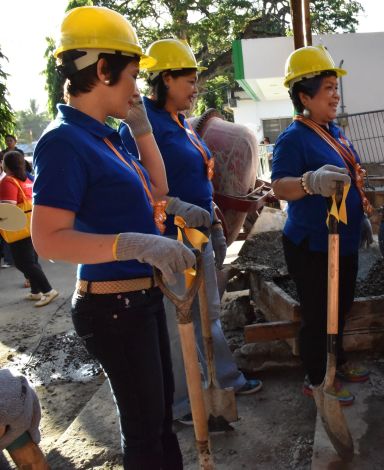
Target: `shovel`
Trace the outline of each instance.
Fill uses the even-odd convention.
[[[162,291],[174,304],[176,308],[176,314],[186,375],[188,391],[190,402],[199,461],[199,468],[202,470],[214,470],[213,458],[211,453],[208,430],[208,424],[206,414],[198,360],[194,330],[191,312],[191,306],[200,284],[202,271],[201,268],[202,264],[201,255],[197,255],[196,275],[191,285],[188,289],[183,297],[178,296],[167,287],[164,283],[160,271],[154,268],[154,276],[157,283]]]
[[[328,285],[327,308],[327,358],[326,371],[323,383],[313,389],[314,396],[317,408],[322,420],[326,432],[331,442],[339,456],[345,461],[349,462],[353,459],[354,451],[353,441],[338,399],[332,394],[336,370],[336,343],[338,331],[339,259],[339,240],[337,220],[332,214],[329,215],[328,260]],[[343,184],[337,181],[336,197],[336,201],[338,208],[341,202],[343,191]]]
[[[208,382],[207,386],[204,390],[205,407],[209,418],[210,429],[216,431],[234,430],[228,423],[238,420],[237,408],[234,389],[232,388],[221,389],[217,381],[215,369],[213,343],[206,288],[204,267],[202,264],[201,269],[201,282],[199,290],[199,300],[201,324],[205,352],[207,364],[208,378]]]

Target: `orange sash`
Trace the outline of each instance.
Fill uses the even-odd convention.
[[[145,177],[139,165],[132,159],[132,166],[127,162],[114,146],[108,138],[103,139],[107,145],[115,154],[131,171],[135,171],[138,175],[140,179],[145,191],[149,201],[153,209],[153,215],[155,224],[162,235],[166,228],[164,223],[167,217],[166,215],[165,208],[168,201],[155,201],[146,181]]]
[[[367,198],[363,188],[364,184],[365,171],[356,160],[355,156],[349,147],[349,144],[344,137],[340,136],[340,140],[345,145],[342,145],[324,129],[318,124],[312,120],[300,115],[296,115],[294,119],[301,122],[310,128],[315,132],[335,150],[343,160],[344,164],[348,171],[351,178],[355,183],[356,187],[359,192],[362,202],[364,212],[368,215],[372,214],[373,208]],[[353,168],[353,173],[350,169]]]
[[[204,162],[207,168],[207,176],[208,180],[212,180],[214,175],[214,157],[209,158],[207,153],[200,141],[193,128],[186,119],[185,121],[187,127],[183,126],[178,117],[177,114],[172,113],[171,115],[173,120],[178,124],[178,126],[185,130],[188,138],[192,144],[201,154],[204,160]]]

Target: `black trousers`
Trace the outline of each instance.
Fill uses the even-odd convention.
[[[29,237],[24,239],[11,243],[9,245],[14,261],[15,267],[24,274],[25,278],[30,280],[31,288],[31,293],[37,293],[41,292],[45,293],[49,292],[52,288],[39,263],[37,254],[33,246],[31,238]]]
[[[72,318],[76,331],[83,340],[88,351],[98,359],[108,377],[119,413],[123,454],[124,470],[181,470],[183,466],[181,453],[176,435],[172,429],[172,408],[174,385],[169,340],[161,292],[157,287],[151,289],[129,293],[100,295],[94,294],[74,294],[72,306]]]
[[[298,246],[292,242],[283,234],[283,243],[285,256],[289,274],[295,282],[300,303],[301,321],[301,326],[299,334],[299,340],[300,356],[311,383],[315,385],[322,383],[325,374],[326,364],[327,299],[327,277],[328,253],[310,251],[306,240]],[[342,339],[346,316],[351,309],[354,298],[358,264],[358,253],[352,255],[339,257],[339,331],[337,345],[337,360],[339,366],[346,361],[342,343]]]

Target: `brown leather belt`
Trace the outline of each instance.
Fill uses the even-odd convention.
[[[106,281],[95,281],[77,280],[76,286],[76,290],[82,294],[90,293],[93,294],[111,294],[129,292],[144,290],[157,286],[156,285],[153,277],[146,277],[144,278],[139,278],[126,280]]]

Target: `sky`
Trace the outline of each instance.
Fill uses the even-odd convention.
[[[14,110],[24,110],[29,108],[30,99],[36,99],[40,112],[46,108],[47,96],[44,89],[45,79],[41,74],[45,67],[44,53],[46,48],[46,37],[56,37],[68,0],[0,0],[0,15],[2,19],[0,29],[0,45],[2,53],[8,58],[9,62],[1,61],[2,69],[9,74],[6,84],[9,92],[8,100]],[[369,32],[384,31],[384,0],[359,0],[366,11],[358,17],[360,24],[356,32]]]

